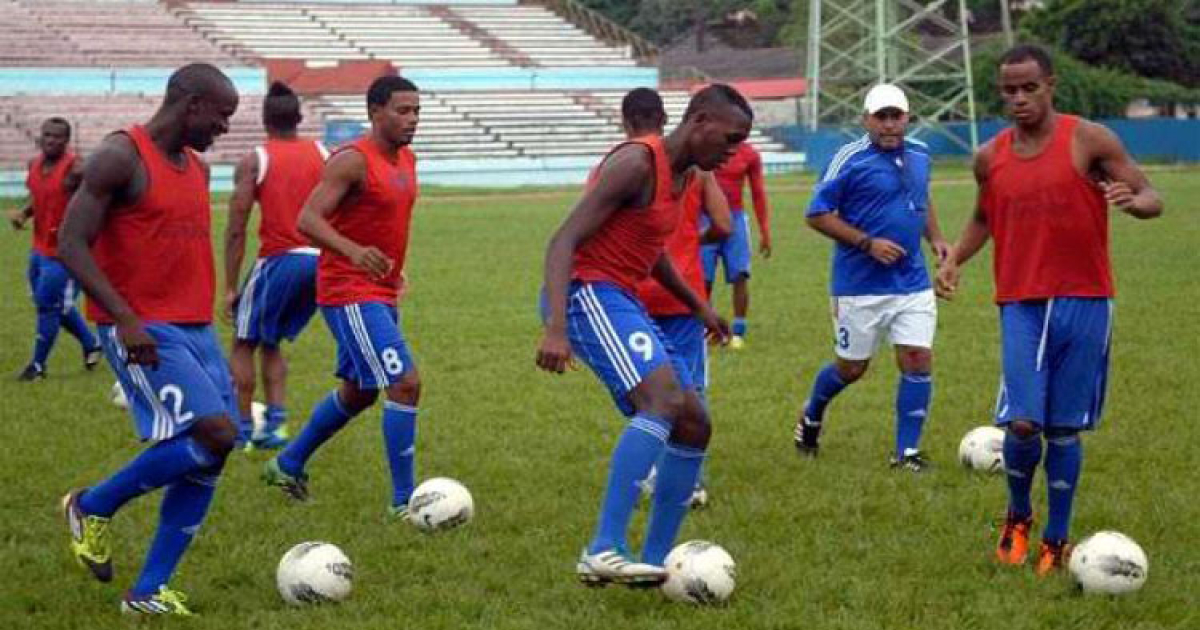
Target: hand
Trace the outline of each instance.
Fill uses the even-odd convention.
[[[562,374],[568,367],[572,367],[570,346],[564,331],[547,326],[537,353],[536,362],[539,368],[550,372]]]
[[[126,364],[144,365],[156,370],[160,361],[157,352],[157,342],[145,329],[140,319],[132,319],[116,323],[118,339],[127,352]]]
[[[765,259],[770,259],[772,252],[772,243],[769,235],[764,235],[760,237],[759,250],[760,255]]]
[[[948,259],[951,254],[952,248],[944,239],[939,239],[931,242],[931,247],[935,255],[935,261],[934,259],[935,268],[941,268]]]
[[[960,274],[959,266],[954,262],[952,258],[947,258],[945,262],[939,267],[935,280],[935,292],[938,297],[947,300],[952,300],[957,290]]]
[[[7,216],[11,225],[14,230],[20,230],[24,229],[26,218],[24,212],[17,210],[9,210]]]
[[[354,265],[361,269],[368,272],[374,279],[381,279],[387,276],[391,271],[394,265],[393,261],[378,249],[374,247],[369,246],[361,248],[355,252],[351,259]]]
[[[731,337],[730,327],[727,321],[718,315],[710,306],[706,305],[703,311],[700,312],[698,316],[705,327],[707,331],[707,338],[717,340],[721,345],[726,345]]]
[[[238,291],[233,289],[227,290],[222,302],[222,314],[224,321],[231,324],[234,320],[234,315],[236,311],[240,295]]]
[[[893,241],[883,238],[871,238],[868,254],[873,258],[884,265],[892,265],[907,254],[905,250]]]
[[[1123,182],[1104,180],[1098,183],[1102,191],[1108,204],[1115,206],[1121,209],[1128,209],[1134,206],[1135,198],[1135,194],[1129,185]]]

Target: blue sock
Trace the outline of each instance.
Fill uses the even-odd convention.
[[[61,313],[58,309],[38,307],[37,312],[36,335],[32,362],[43,368],[46,366],[47,359],[51,351],[59,330]]]
[[[667,445],[658,467],[658,473],[652,509],[642,559],[645,563],[661,566],[673,546],[684,518],[689,509],[690,498],[700,474],[705,456],[704,450],[672,443]]]
[[[300,433],[277,457],[277,462],[281,470],[290,475],[298,475],[303,472],[306,462],[319,447],[341,429],[354,417],[342,405],[338,397],[338,393],[334,391],[315,407],[308,422]]]
[[[265,422],[263,432],[268,435],[272,434],[286,423],[287,415],[285,407],[274,405],[268,405],[264,414]]]
[[[393,489],[393,506],[407,505],[415,484],[415,475],[414,468],[417,408],[392,401],[385,401],[382,426],[385,447],[391,473]]]
[[[908,452],[918,449],[924,422],[927,416],[932,394],[932,379],[929,373],[903,373],[900,377],[895,405],[897,421],[896,430],[896,455],[901,458]]]
[[[146,596],[158,593],[159,587],[169,583],[170,578],[203,521],[213,498],[220,473],[219,466],[185,476],[167,487],[161,504],[158,528],[150,547],[141,573],[130,592],[135,596]]]
[[[737,317],[732,321],[731,331],[734,336],[746,336],[748,325],[745,318]]]
[[[1048,515],[1042,539],[1052,541],[1064,541],[1068,539],[1073,501],[1081,470],[1082,460],[1082,444],[1077,432],[1066,435],[1047,436],[1045,467],[1047,477]]]
[[[830,363],[823,367],[814,382],[806,408],[805,413],[811,421],[820,424],[823,420],[823,415],[829,402],[845,388],[848,384],[843,381],[839,375],[834,364]]]
[[[626,534],[633,510],[640,493],[639,482],[645,478],[661,453],[671,430],[671,424],[664,419],[640,414],[631,419],[618,441],[612,454],[608,480],[596,533],[588,548],[588,553],[595,553],[614,548],[626,550]]]
[[[1005,434],[1003,452],[1009,496],[1009,512],[1016,517],[1024,518],[1032,515],[1031,492],[1035,472],[1042,455],[1042,443],[1040,433],[1022,439],[1009,429]]]
[[[62,327],[66,329],[69,333],[77,339],[85,351],[90,351],[99,348],[100,344],[88,326],[77,308],[72,307],[67,313],[61,315],[60,320]]]
[[[238,440],[243,443],[251,440],[254,435],[254,421],[252,413],[243,414],[239,414],[237,425],[238,429]]]
[[[120,507],[133,498],[174,482],[191,473],[218,465],[223,460],[204,448],[186,433],[155,444],[141,453],[123,469],[99,484],[88,489],[79,496],[79,507],[86,514],[110,518]]]

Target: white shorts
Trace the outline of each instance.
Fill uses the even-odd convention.
[[[891,344],[927,348],[932,348],[937,319],[935,294],[931,289],[916,293],[895,295],[835,296],[831,301],[835,336],[835,353],[842,359],[857,361],[871,359],[880,341],[885,335]]]

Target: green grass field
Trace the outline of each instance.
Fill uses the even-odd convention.
[[[713,504],[685,522],[682,538],[714,539],[739,561],[739,588],[727,608],[697,609],[669,603],[656,592],[582,589],[573,579],[573,561],[590,533],[612,445],[623,423],[596,379],[586,370],[558,377],[539,372],[532,362],[541,331],[535,308],[545,242],[577,192],[468,196],[458,191],[427,194],[415,217],[404,325],[423,376],[418,475],[458,477],[476,496],[477,519],[461,530],[431,537],[383,518],[390,494],[376,409],[363,415],[311,461],[313,502],[295,506],[257,480],[265,454],[233,454],[209,519],[174,580],[201,615],[189,628],[417,628],[430,629],[793,628],[808,630],[1110,628],[1117,629],[1200,628],[1200,483],[1197,479],[1200,404],[1199,171],[1172,170],[1152,174],[1168,205],[1165,218],[1145,223],[1114,215],[1112,248],[1120,290],[1108,411],[1102,429],[1089,437],[1073,535],[1116,528],[1139,540],[1151,557],[1150,581],[1140,593],[1120,599],[1079,596],[1066,578],[1037,581],[1029,571],[995,567],[989,559],[1005,497],[1003,478],[968,474],[954,461],[958,440],[969,428],[988,423],[998,376],[998,342],[988,260],[971,263],[960,299],[942,306],[935,362],[935,399],[924,443],[938,467],[921,477],[887,469],[896,369],[884,353],[871,374],[832,405],[820,460],[800,460],[791,448],[791,426],[815,372],[830,356],[827,284],[829,244],[801,223],[811,179],[774,179],[776,255],[755,261],[750,335],[745,351],[713,353],[711,398],[715,430],[709,468]],[[24,278],[29,232],[0,231],[0,349],[0,527],[5,575],[0,585],[0,628],[108,628],[120,626],[116,603],[135,575],[156,520],[158,496],[134,501],[114,521],[116,581],[95,583],[70,562],[57,501],[65,490],[109,475],[140,450],[126,415],[108,403],[109,372],[84,373],[74,340],[61,336],[46,381],[21,385],[12,379],[28,358],[34,317]],[[356,565],[355,593],[343,606],[287,609],[274,589],[275,564],[289,546],[310,539],[341,545]],[[315,321],[290,352],[290,406],[295,426],[333,385],[333,342],[322,322]],[[959,168],[933,188],[946,232],[956,236],[975,195]],[[1040,475],[1034,503],[1045,511]],[[636,520],[634,541],[640,541],[644,512]],[[728,295],[722,288],[717,303],[728,313]]]

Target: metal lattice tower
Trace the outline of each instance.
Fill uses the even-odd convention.
[[[908,95],[912,109],[911,135],[942,134],[964,148],[974,150],[977,140],[965,0],[810,0],[808,51],[807,58],[810,93],[808,101],[808,126],[814,131],[821,127],[843,127],[848,134],[858,135],[864,95],[875,83],[888,82],[899,84]],[[946,130],[944,123],[952,121],[970,122],[969,144]],[[958,2],[958,24],[943,15],[943,10],[950,1]]]

